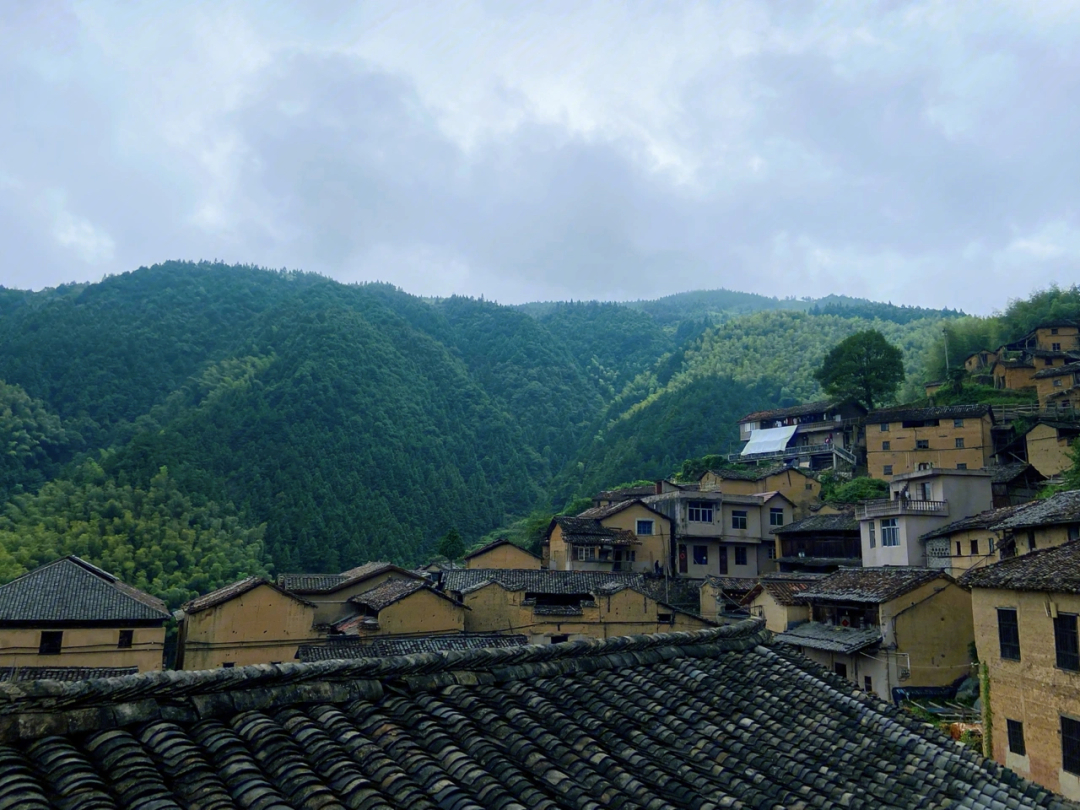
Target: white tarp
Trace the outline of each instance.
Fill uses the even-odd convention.
[[[740,455],[745,456],[757,454],[779,452],[784,450],[797,429],[799,425],[792,425],[776,428],[752,430],[749,442],[742,450]]]

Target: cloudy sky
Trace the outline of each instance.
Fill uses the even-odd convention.
[[[0,286],[37,288],[116,273],[167,259],[211,259],[317,271],[345,281],[385,280],[421,295],[477,294],[509,303],[540,299],[628,299],[718,286],[786,297],[839,293],[985,313],[1050,282],[1080,281],[1080,5],[1070,2],[746,3],[550,2],[284,3],[58,3],[6,0],[0,4]]]

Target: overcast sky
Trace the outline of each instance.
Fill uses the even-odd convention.
[[[168,259],[211,259],[317,271],[344,281],[385,280],[420,295],[478,294],[508,303],[542,299],[627,299],[717,287],[797,297],[836,293],[986,313],[1053,281],[1066,286],[1080,280],[1080,6],[1074,2],[779,3],[488,2],[350,3],[57,3],[5,0],[0,5],[0,286],[37,288],[116,273]]]

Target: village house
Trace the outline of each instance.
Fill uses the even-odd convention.
[[[0,724],[0,799],[8,807],[227,808],[444,808],[448,810],[572,808],[820,808],[853,807],[1075,810],[1076,806],[980,757],[891,705],[843,686],[812,664],[774,644],[760,621],[749,621],[699,632],[601,640],[551,646],[433,652],[379,660],[350,660],[210,672],[139,675],[86,688],[76,683],[4,692],[4,723]]]
[[[637,500],[660,491],[659,486],[664,485],[679,488],[677,484],[667,481],[654,484],[642,485],[602,491],[593,498],[593,507],[605,507],[628,501]]]
[[[810,620],[810,607],[808,603],[796,599],[796,595],[803,592],[820,579],[823,574],[793,573],[771,573],[763,576],[757,584],[745,596],[742,603],[753,617],[765,619],[767,629],[775,633],[781,633]]]
[[[1073,465],[1068,452],[1072,445],[1080,436],[1080,422],[1041,420],[1027,431],[1022,438],[1026,460],[1030,462],[1041,474],[1047,477],[1057,476]]]
[[[699,616],[658,600],[654,594],[663,590],[663,582],[654,582],[647,592],[645,579],[641,574],[551,570],[523,571],[496,569],[487,571],[474,569],[449,572],[444,576],[443,587],[447,593],[465,605],[465,631],[471,633],[505,633],[526,635],[532,644],[554,643],[585,638],[605,638],[623,635],[701,629],[712,624]]]
[[[863,501],[856,506],[855,514],[860,526],[861,557],[864,565],[874,567],[890,565],[899,566],[924,566],[928,565],[927,550],[920,538],[937,528],[960,518],[978,514],[992,508],[992,474],[984,470],[961,470],[937,468],[894,476],[890,483],[888,498]]]
[[[1080,800],[1080,630],[1080,543],[1074,542],[1040,550],[970,571],[962,581],[971,588],[976,646],[986,675],[983,696],[985,754],[1014,771],[1072,799]]]
[[[263,578],[249,577],[201,596],[184,604],[180,613],[176,669],[200,670],[292,661],[300,644],[309,643],[325,635],[316,624],[317,606]]]
[[[651,572],[669,570],[672,528],[670,519],[641,500],[632,500],[590,509],[576,516],[557,516],[552,519],[541,543],[542,554],[541,567],[557,570],[620,572],[624,571]]]
[[[426,577],[416,572],[410,571],[390,563],[375,561],[350,569],[339,574],[282,574],[277,577],[277,586],[316,607],[315,625],[328,626],[355,613],[349,606],[349,599],[377,587],[390,580],[426,581]]]
[[[1018,390],[1035,388],[1035,375],[1038,369],[1034,360],[1027,352],[1001,352],[992,369],[993,386],[998,389]]]
[[[747,496],[765,492],[779,492],[794,504],[793,519],[799,519],[808,516],[813,509],[820,506],[821,483],[806,470],[786,464],[737,470],[726,469],[706,471],[699,480],[698,489],[704,492],[722,492],[726,494]]]
[[[488,569],[495,568],[518,569],[541,569],[542,559],[504,538],[500,538],[473,551],[464,557],[465,568],[475,568]]]
[[[797,406],[750,413],[739,421],[740,440],[747,442],[740,453],[730,456],[729,460],[748,462],[786,461],[811,470],[840,468],[851,469],[857,462],[855,451],[859,420],[867,413],[861,406],[851,403],[837,403],[827,400]]]
[[[840,567],[861,566],[862,555],[859,523],[852,508],[848,510],[823,512],[772,530],[775,540],[776,561],[781,572],[809,572],[828,573]]]
[[[1034,500],[1044,486],[1047,476],[1034,466],[1023,461],[1000,464],[990,468],[993,499],[993,507],[998,508],[1020,505]]]
[[[704,617],[720,623],[742,620],[750,614],[744,603],[745,598],[758,584],[758,579],[709,575],[702,580],[698,591],[699,613]]]
[[[0,587],[0,668],[6,681],[58,676],[71,681],[120,673],[162,670],[166,623],[171,617],[163,601],[123,583],[115,576],[73,555],[38,567]]]
[[[799,648],[806,656],[863,688],[886,699],[895,699],[894,689],[930,686],[947,686],[972,673],[969,646],[973,639],[970,593],[941,570],[907,567],[839,569],[794,595],[795,600],[808,605],[810,620],[778,635],[777,640]]]
[[[1000,550],[1005,530],[997,527],[1002,521],[1015,513],[1022,506],[1007,506],[986,511],[940,526],[922,535],[919,540],[924,544],[928,567],[939,569],[956,577],[973,568],[989,565],[1000,559]]]
[[[676,575],[699,579],[708,576],[725,576],[753,578],[766,571],[775,570],[775,545],[769,530],[790,523],[794,514],[794,504],[779,492],[767,492],[748,495],[737,495],[714,491],[667,491],[644,499],[650,507],[666,516],[674,525],[674,535],[672,568]]]
[[[978,350],[968,355],[964,360],[964,369],[970,376],[987,375],[991,374],[994,365],[997,359],[997,352],[989,350]]]
[[[421,580],[393,578],[350,598],[347,603],[357,614],[343,618],[333,624],[330,631],[335,635],[369,637],[382,635],[393,636],[430,636],[462,633],[465,628],[465,608],[461,603]]]
[[[1061,367],[1044,369],[1038,372],[1035,377],[1040,407],[1045,410],[1055,412],[1063,417],[1076,418],[1080,405],[1080,363],[1075,361]]]
[[[1035,501],[1021,507],[992,527],[1001,532],[999,551],[1002,559],[1027,553],[1039,549],[1056,546],[1080,539],[1080,489],[1057,493],[1044,500]]]
[[[994,444],[991,431],[994,422],[990,405],[956,405],[924,408],[898,408],[874,411],[865,420],[867,470],[870,477],[886,480],[900,474],[936,468],[977,470],[989,466],[994,452]]]

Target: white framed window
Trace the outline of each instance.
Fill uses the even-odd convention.
[[[868,526],[869,542],[869,548],[875,548],[876,546],[875,525],[873,521],[871,521]]]
[[[732,510],[732,529],[740,529],[744,530],[747,529],[747,516],[748,514],[746,510]]]
[[[592,546],[575,546],[575,559],[582,561],[592,561],[596,559],[596,548]]]
[[[899,546],[899,531],[897,518],[886,518],[881,520],[881,541],[882,547],[894,547]]]
[[[650,536],[654,534],[654,521],[650,519],[641,519],[636,521],[636,535],[645,535]]]
[[[778,527],[784,525],[784,512],[783,508],[778,508],[774,507],[770,509],[770,526]]]
[[[713,504],[709,502],[692,501],[688,503],[688,521],[692,522],[713,523]]]

